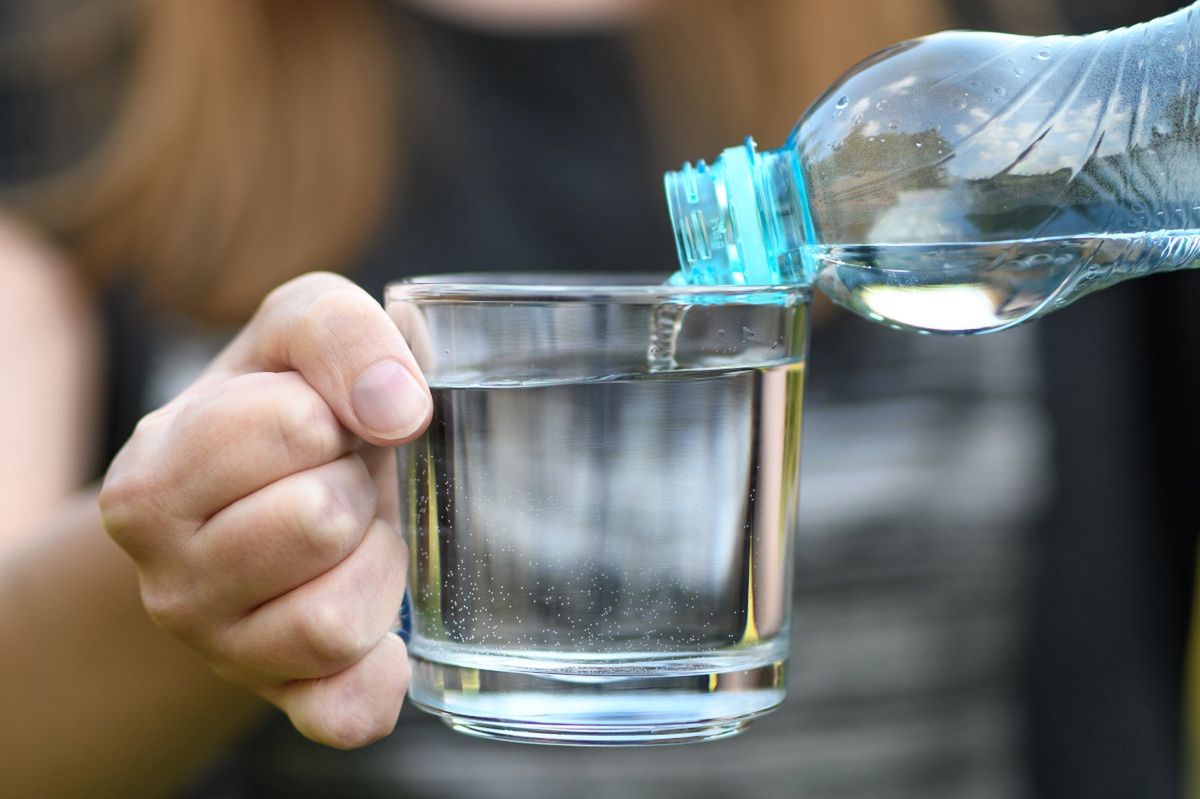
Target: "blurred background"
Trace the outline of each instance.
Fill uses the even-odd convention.
[[[755,136],[763,147],[780,145],[802,110],[844,69],[885,44],[945,28],[972,27],[1030,34],[1092,31],[1153,18],[1178,7],[1162,0],[538,0],[0,0],[0,215],[27,223],[62,251],[98,318],[102,389],[80,400],[94,409],[98,432],[91,473],[98,475],[138,418],[184,386],[273,285],[312,268],[338,269],[376,293],[401,274],[508,269],[672,271],[675,256],[659,182],[663,171]],[[822,307],[814,332],[806,418],[789,701],[732,741],[662,750],[597,751],[535,748],[467,740],[408,707],[393,737],[359,752],[339,753],[303,741],[283,719],[266,719],[170,794],[197,797],[800,797],[816,799],[1168,797],[1188,794],[1186,662],[1200,503],[1200,429],[1189,420],[1199,378],[1200,329],[1192,322],[1200,281],[1186,273],[1120,285],[1026,328],[974,340],[905,336]]]

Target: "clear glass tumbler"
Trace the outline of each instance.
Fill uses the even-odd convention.
[[[784,698],[809,294],[797,287],[678,287],[626,276],[485,275],[419,277],[388,287],[387,309],[410,342],[432,390],[435,415],[426,435],[399,451],[400,500],[411,560],[411,701],[465,733],[523,742],[586,745],[677,743],[731,736]]]

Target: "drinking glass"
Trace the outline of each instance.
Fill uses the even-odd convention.
[[[412,702],[463,732],[498,739],[551,744],[622,745],[689,742],[733,735],[784,699],[809,295],[798,287],[678,287],[648,277],[487,274],[414,278],[388,287],[387,309],[409,342],[432,390],[434,413],[426,434],[398,451],[402,519],[410,550]]]

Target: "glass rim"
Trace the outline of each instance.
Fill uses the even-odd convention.
[[[811,295],[810,287],[791,284],[767,285],[674,285],[663,282],[662,275],[653,273],[538,272],[497,271],[489,272],[430,274],[408,276],[386,284],[384,301],[495,300],[509,302],[517,301],[658,303],[682,300],[686,302],[718,299],[728,302],[761,303],[768,300],[806,301]]]

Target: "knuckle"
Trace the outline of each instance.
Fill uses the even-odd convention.
[[[399,657],[395,663],[395,678],[400,689],[400,693],[403,695],[407,693],[412,681],[412,663],[408,657]]]
[[[167,585],[160,581],[143,581],[141,591],[142,603],[150,618],[156,625],[177,637],[185,640],[195,636],[197,628],[197,621],[194,603],[190,602],[187,594],[176,586]]]
[[[324,564],[331,565],[341,561],[352,549],[356,535],[359,531],[359,521],[351,510],[341,498],[336,488],[326,481],[313,478],[300,481],[289,504],[293,515],[291,525],[298,534],[299,542],[307,556]]]
[[[256,396],[255,386],[242,379],[236,378],[223,384],[209,388],[179,400],[177,408],[170,423],[172,440],[176,449],[184,459],[202,454],[210,455],[215,450],[205,445],[215,441],[231,444],[245,437],[247,420],[244,410],[249,399]]]
[[[104,527],[110,536],[120,543],[132,535],[146,522],[158,491],[162,469],[160,464],[155,468],[148,468],[147,450],[160,451],[155,441],[162,433],[162,421],[166,415],[155,411],[139,420],[132,435],[113,461],[105,475],[99,494],[98,501]]]
[[[292,461],[309,463],[326,461],[341,448],[344,439],[343,430],[331,411],[318,394],[305,384],[302,389],[297,385],[294,390],[281,392],[271,403],[269,412],[273,415],[275,433]]]
[[[325,330],[332,320],[340,319],[348,315],[356,315],[362,308],[362,291],[348,282],[329,286],[313,295],[306,304],[304,309],[306,318],[313,324]]]
[[[341,284],[345,279],[332,273],[316,271],[304,274],[291,279],[270,291],[261,302],[259,310],[260,314],[271,314],[277,311],[286,311],[296,304],[299,299],[320,293],[323,289]]]
[[[408,569],[410,564],[408,547],[401,533],[389,523],[382,519],[376,518],[372,523],[386,539],[385,557],[378,559],[383,572],[379,574],[380,578],[386,581],[386,585],[399,589],[402,593],[406,584]]]
[[[321,660],[335,667],[341,668],[356,662],[369,650],[372,643],[360,629],[358,614],[349,612],[337,602],[327,601],[308,602],[299,619],[299,635],[309,650]]]
[[[338,749],[351,750],[363,747],[382,739],[392,732],[396,721],[378,712],[364,711],[360,713],[334,712],[327,733],[330,745]]]
[[[314,294],[297,309],[294,318],[294,330],[293,343],[309,357],[331,357],[335,353],[331,348],[335,345],[338,352],[351,351],[358,347],[364,338],[371,335],[372,325],[362,323],[364,318],[378,307],[359,287],[347,282],[343,282],[326,288]]]
[[[173,411],[168,405],[148,413],[139,419],[135,425],[131,441],[141,441],[153,439],[161,435]]]
[[[98,499],[103,527],[111,538],[123,546],[129,546],[136,542],[147,525],[152,499],[155,495],[154,481],[146,472],[126,467],[114,467],[105,477]]]

